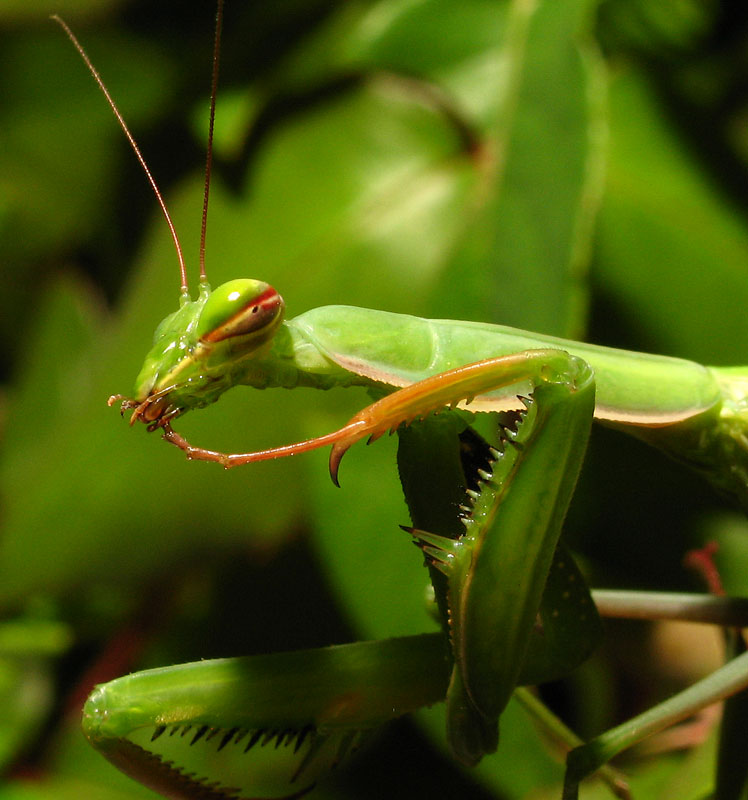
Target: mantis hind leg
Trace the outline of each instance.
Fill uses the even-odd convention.
[[[563,800],[577,800],[580,782],[612,759],[616,755],[644,738],[684,719],[708,705],[731,696],[748,687],[748,653],[743,653],[710,675],[667,700],[571,751],[568,756],[563,795]]]

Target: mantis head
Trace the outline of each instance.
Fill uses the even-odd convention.
[[[132,410],[131,424],[141,419],[150,429],[167,428],[170,420],[187,410],[213,403],[231,384],[235,366],[264,351],[283,318],[284,303],[280,295],[267,283],[249,279],[239,279],[225,283],[212,293],[207,282],[205,267],[205,242],[212,159],[212,145],[222,21],[222,0],[219,0],[216,19],[208,142],[200,244],[200,289],[197,301],[190,301],[185,261],[177,233],[163,197],[137,144],[116,104],[84,49],[66,23],[57,16],[52,17],[63,29],[98,84],[149,181],[172,236],[179,264],[181,283],[180,309],[163,320],[156,330],[153,347],[147,356],[136,383],[135,396],[131,398],[115,395],[109,398],[109,406],[122,399],[121,412]]]
[[[192,302],[184,294],[180,309],[166,317],[157,327],[152,348],[147,355],[136,381],[134,398],[115,395],[109,398],[109,406],[122,399],[121,413],[132,410],[130,422],[143,421],[151,431],[163,426],[185,411],[210,404],[235,383],[232,378],[234,368],[265,353],[283,318],[284,302],[279,293],[267,283],[250,279],[238,279],[226,282],[212,292],[207,283],[202,283],[198,299]]]

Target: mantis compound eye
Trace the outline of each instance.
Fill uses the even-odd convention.
[[[199,340],[208,343],[217,343],[236,337],[255,335],[259,338],[268,338],[281,322],[284,311],[284,303],[282,298],[274,288],[265,282],[249,279],[236,279],[223,284],[215,289],[208,298],[197,322],[196,333]]]

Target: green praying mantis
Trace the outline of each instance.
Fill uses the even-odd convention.
[[[204,662],[135,674],[98,688],[85,706],[84,727],[91,742],[119,768],[168,797],[265,797],[263,788],[247,788],[245,752],[262,743],[281,745],[281,756],[293,755],[285,797],[302,796],[325,765],[337,762],[369,730],[394,717],[447,698],[447,741],[456,758],[469,766],[497,747],[499,717],[517,684],[547,681],[583,660],[598,638],[598,620],[582,580],[559,539],[593,419],[633,434],[697,469],[746,507],[746,369],[711,369],[675,359],[612,350],[476,323],[430,320],[346,307],[320,308],[284,321],[282,297],[268,284],[243,278],[210,290],[203,267],[198,299],[190,299],[183,265],[180,309],[161,322],[131,398],[123,399],[122,408],[192,457],[230,467],[332,445],[330,471],[335,481],[345,449],[364,437],[372,438],[446,407],[497,414],[498,442],[491,447],[469,431],[465,416],[444,417],[421,438],[414,427],[402,432],[401,473],[413,520],[410,531],[429,564],[444,633],[297,653]],[[381,398],[335,433],[259,453],[225,454],[190,445],[171,425],[183,412],[215,402],[223,392],[239,383],[260,388],[365,386]],[[738,657],[710,678],[636,720],[571,751],[564,797],[575,797],[579,781],[644,734],[748,684],[745,657]],[[434,525],[428,504],[437,502],[418,478],[419,464],[437,464],[458,498]],[[727,624],[736,604],[715,599],[704,605]],[[612,599],[598,594],[599,605]]]

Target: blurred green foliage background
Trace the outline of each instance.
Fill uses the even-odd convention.
[[[78,730],[81,701],[92,684],[137,668],[217,656],[291,649],[429,630],[422,559],[397,525],[408,522],[394,463],[394,440],[354,449],[343,466],[341,491],[329,483],[324,453],[227,472],[192,462],[141,429],[131,430],[104,401],[112,392],[128,393],[157,322],[177,306],[178,276],[173,247],[150,190],[109,110],[70,44],[47,14],[60,12],[79,35],[137,137],[169,204],[195,277],[213,18],[213,1],[152,3],[115,0],[5,0],[0,7],[0,336],[2,454],[0,458],[0,762],[4,770],[0,799],[152,797],[87,749]],[[748,327],[748,63],[748,13],[737,3],[653,0],[428,0],[229,2],[226,9],[208,244],[208,272],[213,285],[241,275],[269,280],[284,294],[290,316],[323,303],[344,303],[423,315],[495,322],[718,364],[745,364]],[[746,522],[699,480],[638,443],[597,430],[566,528],[594,586],[701,590],[702,582],[681,564],[687,550],[717,538],[722,576],[730,592],[746,593]],[[317,793],[318,797],[544,798],[557,796],[562,765],[519,711],[508,709],[499,752],[468,774],[445,757],[439,710],[393,725]],[[658,649],[659,628],[611,624],[611,642],[582,671],[546,694],[583,736],[630,716],[705,669],[701,638],[673,659]],[[288,442],[336,428],[367,401],[360,392],[253,392],[239,388],[213,407],[180,421],[178,428],[197,444],[238,452]],[[702,797],[710,785],[713,740],[698,748],[630,762],[637,797]],[[592,782],[585,797],[607,796]]]

